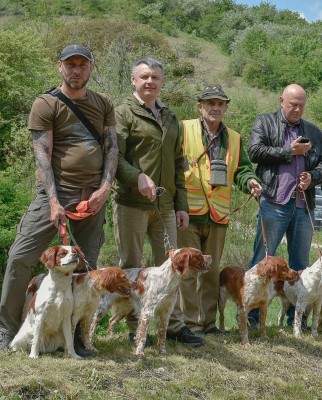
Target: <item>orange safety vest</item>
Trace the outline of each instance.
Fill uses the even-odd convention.
[[[230,212],[231,202],[231,196],[234,174],[238,167],[240,151],[240,134],[227,127],[228,134],[226,158],[228,187],[220,186],[214,188],[209,184],[210,176],[210,161],[209,156],[205,153],[201,158],[198,163],[194,162],[205,150],[202,140],[202,127],[199,119],[182,121],[184,130],[183,151],[187,158],[189,163],[189,170],[185,172],[185,186],[187,190],[189,209],[189,215],[196,216],[205,214],[209,211],[212,220],[221,224],[228,224],[228,217],[220,219]]]

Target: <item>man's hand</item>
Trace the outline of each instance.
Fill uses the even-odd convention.
[[[188,228],[189,220],[189,216],[187,212],[185,211],[177,211],[176,214],[176,225],[179,230]]]
[[[155,201],[156,197],[156,189],[155,185],[153,181],[150,177],[143,173],[138,174],[138,189],[142,196],[147,197],[151,202]]]
[[[63,225],[66,225],[66,219],[65,210],[58,201],[58,199],[54,197],[53,197],[49,199],[50,209],[50,219],[58,229],[59,223]]]
[[[250,192],[251,190],[251,195],[255,197],[255,198],[259,198],[263,189],[262,190],[262,186],[254,179],[251,179],[249,182]]]
[[[111,189],[111,185],[109,183],[105,182],[99,189],[93,192],[90,196],[88,200],[89,207],[88,208],[88,212],[90,212],[94,215],[97,214],[106,202],[110,193]]]
[[[300,182],[298,186],[301,191],[305,191],[309,186],[311,182],[311,174],[308,172],[305,172],[301,173],[299,178],[300,180]]]
[[[300,143],[302,136],[299,136],[291,143],[292,155],[303,155],[309,151],[312,147],[311,143],[310,142],[306,143]]]

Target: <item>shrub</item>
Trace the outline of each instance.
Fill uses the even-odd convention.
[[[24,182],[18,182],[14,174],[13,170],[5,172],[0,171],[0,178],[1,182],[0,189],[0,215],[5,217],[0,218],[0,282],[2,279],[7,259],[7,255],[10,247],[14,240],[16,233],[16,227],[21,217],[26,210],[31,200],[32,193],[27,191]]]

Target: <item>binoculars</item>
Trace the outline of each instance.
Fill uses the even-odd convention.
[[[216,159],[215,160],[211,160],[211,172],[210,179],[209,183],[213,188],[219,186],[228,186],[227,171],[227,166],[224,160]]]

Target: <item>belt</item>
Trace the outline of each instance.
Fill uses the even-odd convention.
[[[293,191],[290,198],[293,199],[297,198],[296,197],[297,192],[295,191]]]

